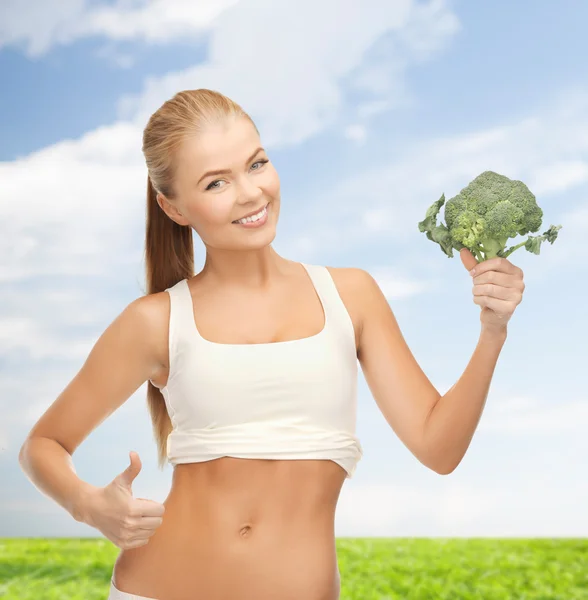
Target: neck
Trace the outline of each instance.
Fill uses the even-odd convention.
[[[270,244],[260,249],[250,250],[241,250],[233,251],[229,250],[207,249],[206,260],[200,275],[212,281],[217,285],[243,288],[258,289],[268,287],[287,272],[291,262],[280,256]]]

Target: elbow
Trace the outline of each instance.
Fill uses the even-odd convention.
[[[436,447],[427,440],[426,436],[423,436],[423,441],[420,447],[421,450],[420,455],[422,457],[421,462],[432,471],[440,475],[450,475],[459,465],[464,455],[456,457],[454,452],[447,452],[447,450]]]
[[[437,461],[435,464],[430,467],[433,471],[440,475],[448,475],[454,472],[461,462],[461,457],[459,460],[450,462],[451,461],[447,461],[441,462]]]
[[[423,461],[424,465],[434,472],[440,475],[448,475],[454,472],[460,463],[461,462],[461,458],[458,460],[449,460],[449,459],[437,456],[433,458],[429,456],[427,462]]]
[[[436,473],[440,475],[448,475],[452,473],[457,467],[457,465],[448,467],[447,466],[439,468],[440,467],[434,468],[431,469]]]
[[[459,463],[442,462],[437,459],[433,460],[429,458],[425,460],[419,459],[422,464],[429,469],[434,472],[440,475],[448,475],[452,473],[457,467]]]
[[[24,468],[24,464],[26,459],[27,447],[29,439],[30,438],[27,438],[22,445],[19,451],[18,458],[19,465],[23,468]]]
[[[26,469],[27,462],[29,457],[30,444],[34,438],[30,435],[28,435],[21,447],[19,451],[18,458],[19,464],[24,472]]]

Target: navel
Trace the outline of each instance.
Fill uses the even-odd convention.
[[[248,524],[244,524],[240,529],[239,533],[241,537],[246,538],[251,536],[252,532],[252,525]]]

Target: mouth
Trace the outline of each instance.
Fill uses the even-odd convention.
[[[234,224],[241,224],[254,223],[265,218],[267,214],[267,209],[269,202],[262,207],[262,208],[243,216],[239,219],[231,222]]]

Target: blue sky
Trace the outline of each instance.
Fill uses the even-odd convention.
[[[428,206],[443,193],[449,198],[485,169],[527,182],[544,210],[544,226],[563,224],[559,239],[536,256],[520,249],[509,258],[525,272],[525,297],[512,319],[480,425],[464,460],[454,473],[444,478],[422,467],[390,430],[360,374],[357,432],[365,452],[354,478],[345,483],[338,506],[336,528],[338,536],[588,536],[586,460],[588,453],[588,399],[582,375],[588,357],[584,233],[588,227],[588,149],[587,4],[567,0],[559,2],[483,3],[364,0],[360,3],[258,0],[218,0],[191,4],[177,0],[21,2],[3,2],[0,29],[0,366],[0,536],[97,536],[99,532],[74,521],[62,508],[36,490],[18,467],[17,453],[29,429],[74,376],[102,331],[143,289],[145,167],[140,149],[142,129],[157,106],[181,89],[208,87],[229,95],[251,113],[282,182],[282,208],[274,248],[285,257],[309,263],[365,268],[378,280],[420,365],[441,394],[453,385],[467,365],[479,336],[479,308],[472,302],[471,281],[459,259],[449,260],[416,229]],[[86,439],[73,458],[79,476],[95,485],[105,485],[127,466],[129,449],[139,452],[144,466],[133,487],[136,496],[164,501],[171,482],[171,467],[158,471],[143,387]],[[197,269],[203,265],[204,247],[195,240]]]

